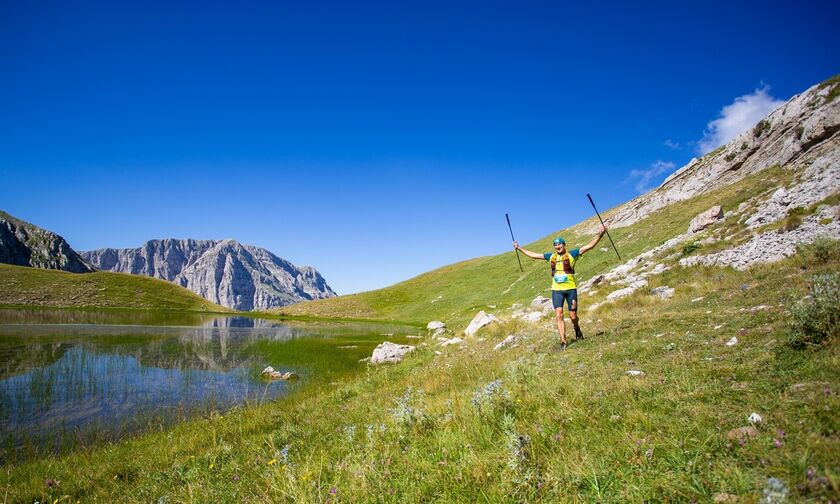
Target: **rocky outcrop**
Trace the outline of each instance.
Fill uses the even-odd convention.
[[[146,242],[142,247],[134,249],[103,249],[81,253],[90,263],[103,270],[150,276],[170,281],[182,286],[215,303],[241,311],[262,310],[292,304],[300,301],[332,297],[336,295],[316,269],[309,267],[298,267],[262,248],[241,244],[233,240],[221,240],[165,239]]]
[[[405,355],[415,350],[415,346],[405,345],[401,345],[386,341],[376,346],[370,359],[370,364],[396,363],[401,362]]]
[[[65,239],[58,235],[16,218],[0,210],[0,263],[34,267],[44,269],[54,269],[77,273],[84,273],[96,271],[79,254],[72,249]]]
[[[699,159],[694,159],[666,179],[659,188],[618,207],[608,218],[608,225],[615,227],[629,226],[665,206],[729,184],[774,165],[784,166],[788,165],[807,166],[818,163],[832,163],[840,142],[840,100],[827,98],[833,87],[840,84],[829,82],[813,86],[801,94],[793,97],[788,102],[771,113],[755,127],[743,133],[724,146]],[[590,227],[594,230],[597,224],[593,222]]]

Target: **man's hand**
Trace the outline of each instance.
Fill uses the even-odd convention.
[[[519,250],[520,248],[519,244],[517,244],[519,243],[514,241],[513,244],[514,249]]]
[[[600,231],[600,235],[603,236],[607,231],[607,227],[603,224],[602,223]]]

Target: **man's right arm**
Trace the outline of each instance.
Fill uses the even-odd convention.
[[[518,242],[513,242],[514,248],[522,252],[526,256],[536,260],[545,260],[544,255],[535,252],[529,251],[519,246]]]

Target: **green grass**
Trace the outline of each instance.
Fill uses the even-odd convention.
[[[656,281],[678,286],[676,296],[666,301],[646,295],[582,314],[588,339],[557,353],[555,331],[537,326],[491,326],[461,350],[449,348],[437,356],[433,347],[421,347],[400,365],[372,368],[353,380],[326,384],[277,403],[241,408],[224,415],[186,422],[172,430],[58,458],[48,458],[5,468],[0,477],[0,493],[8,491],[8,501],[156,502],[163,496],[170,502],[570,502],[710,501],[720,491],[756,502],[769,476],[782,480],[795,500],[823,500],[840,497],[840,420],[840,350],[835,336],[804,352],[786,344],[785,307],[792,294],[806,292],[808,276],[837,270],[836,241],[826,254],[811,248],[801,251],[827,260],[786,261],[741,272],[726,268],[673,268]],[[754,411],[763,415],[758,436],[742,445],[727,439],[728,430],[748,425],[747,416]],[[494,352],[492,346],[510,332],[523,337],[517,348]],[[58,488],[46,488],[46,478],[62,481]],[[740,340],[734,348],[723,345],[733,335]],[[643,370],[645,377],[627,376],[629,369]],[[784,278],[789,292],[778,289],[778,278]]]
[[[0,306],[29,307],[35,306],[59,308],[90,309],[116,309],[165,310],[215,312],[232,312],[232,310],[207,301],[188,290],[166,281],[140,276],[117,273],[101,272],[81,274],[19,266],[0,264]]]
[[[514,303],[529,304],[536,295],[548,295],[549,281],[548,265],[543,261],[535,261],[522,257],[525,273],[520,273],[513,250],[499,255],[473,259],[444,267],[383,289],[357,294],[301,303],[273,310],[274,313],[297,316],[338,317],[407,321],[424,324],[431,320],[441,320],[453,327],[463,327],[481,309],[491,312],[507,309]],[[696,215],[716,204],[721,205],[725,213],[733,212],[741,202],[790,181],[795,174],[776,165],[739,182],[691,199],[670,205],[632,226],[609,230],[624,259],[633,257],[687,230],[690,222]],[[621,264],[614,252],[600,250],[610,246],[605,237],[592,252],[583,257],[576,267],[579,280],[584,280]],[[582,232],[586,228],[596,229],[596,217],[568,229],[557,231],[524,247],[532,251],[545,252],[551,250],[551,240],[558,235],[564,236],[571,247],[582,246],[592,238],[592,233]],[[612,209],[603,215],[607,219],[616,211]],[[732,246],[723,240],[717,247]],[[727,221],[725,225],[732,227],[733,223]],[[747,235],[737,238],[745,241]]]

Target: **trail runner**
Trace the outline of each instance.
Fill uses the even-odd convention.
[[[555,310],[556,320],[561,343],[561,350],[565,350],[567,346],[563,309],[564,302],[567,304],[570,318],[572,322],[577,340],[583,340],[584,336],[580,328],[577,313],[577,286],[575,280],[575,265],[581,256],[594,248],[608,229],[603,224],[598,235],[591,240],[588,244],[580,248],[568,250],[565,241],[562,237],[558,237],[553,241],[554,251],[543,254],[529,251],[519,246],[518,242],[513,242],[514,248],[531,258],[537,260],[544,260],[549,262],[551,269],[552,284],[551,285],[553,306]]]

